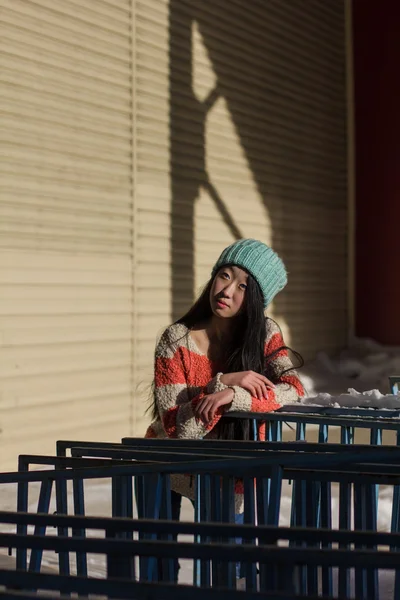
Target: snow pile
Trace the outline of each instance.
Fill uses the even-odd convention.
[[[359,392],[350,387],[347,392],[336,396],[326,393],[320,393],[311,397],[306,397],[302,399],[301,404],[306,405],[339,408],[355,408],[378,409],[400,409],[400,395],[382,394],[379,390],[375,389],[363,392]]]
[[[322,392],[327,392],[336,396],[346,396],[354,394],[343,394],[350,388],[355,388],[361,392],[379,390],[386,394],[390,392],[388,376],[400,376],[400,348],[384,346],[370,339],[364,339],[354,338],[348,348],[342,351],[338,356],[333,358],[324,352],[320,352],[312,363],[307,364],[305,368],[300,370],[299,375],[309,396],[314,396]],[[367,402],[367,406],[383,408],[382,403],[377,406],[368,402],[368,397],[362,401]],[[370,398],[371,402],[380,402],[381,398]],[[333,404],[326,404],[326,400],[320,399],[323,406]],[[349,398],[350,406],[355,406],[354,401]],[[371,397],[375,393],[369,392]],[[397,403],[395,408],[400,408]]]

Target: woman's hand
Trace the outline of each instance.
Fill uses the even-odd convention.
[[[242,371],[244,372],[226,373],[221,376],[220,380],[223,384],[231,387],[236,386],[241,387],[250,392],[252,396],[261,400],[268,397],[268,389],[274,388],[275,386],[271,381],[264,376],[253,371]]]
[[[203,398],[196,407],[194,411],[196,419],[201,421],[205,424],[212,422],[218,409],[222,406],[231,404],[234,394],[233,389],[227,389],[216,393],[208,395]]]

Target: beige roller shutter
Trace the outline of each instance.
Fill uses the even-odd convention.
[[[213,262],[224,246],[239,237],[255,237],[270,243],[282,256],[289,270],[289,286],[272,307],[272,313],[283,327],[287,341],[308,358],[321,349],[334,351],[347,342],[347,255],[345,33],[343,1],[325,2],[318,0],[229,0],[144,0],[137,3],[137,118],[138,280],[138,351],[145,380],[156,333],[188,307],[202,284],[208,279]]]
[[[130,0],[0,0],[0,436],[1,469],[15,467],[17,454],[21,452],[53,452],[55,440],[61,438],[116,439],[132,431],[133,222],[132,139],[132,16]]]

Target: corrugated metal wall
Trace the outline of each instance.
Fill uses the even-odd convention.
[[[63,437],[116,439],[130,430],[132,387],[132,197],[132,19],[129,1],[79,0],[1,0],[0,68],[0,171],[1,185],[0,208],[0,406],[0,451],[2,467],[15,467],[17,453],[22,451],[47,452],[54,450],[54,440]]]
[[[258,237],[274,245],[288,264],[290,285],[273,308],[273,315],[282,323],[289,342],[309,357],[319,348],[336,349],[345,343],[347,330],[346,289],[346,116],[344,18],[343,2],[260,0],[117,0],[0,0],[1,43],[0,100],[1,155],[0,370],[0,449],[2,465],[21,451],[50,451],[55,439],[68,436],[116,439],[129,432],[143,432],[155,338],[161,328],[183,312],[207,278],[217,253],[238,236]]]

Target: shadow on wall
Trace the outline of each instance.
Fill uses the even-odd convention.
[[[343,202],[343,186],[337,182],[335,168],[331,169],[324,153],[324,134],[316,141],[309,138],[324,123],[331,110],[329,98],[323,99],[323,83],[317,91],[315,111],[310,111],[302,77],[298,74],[277,71],[272,65],[263,39],[263,20],[260,16],[264,10],[267,23],[270,2],[257,3],[257,14],[252,13],[246,1],[214,0],[170,0],[170,111],[172,204],[171,227],[172,261],[172,316],[175,321],[194,299],[194,220],[195,202],[202,187],[207,190],[233,238],[242,238],[241,223],[232,219],[227,198],[221,198],[210,182],[206,169],[206,149],[205,130],[207,114],[218,98],[224,98],[257,187],[258,194],[271,223],[271,244],[284,260],[289,272],[303,282],[309,275],[304,268],[310,254],[303,231],[296,221],[298,210],[312,211],[315,192],[331,184],[332,201]],[[216,76],[216,85],[202,103],[197,99],[192,89],[192,26],[195,21],[201,33]],[[288,296],[284,290],[277,301],[274,313],[278,320],[284,311],[287,326],[291,332],[291,311],[287,310]],[[297,290],[291,297],[291,304],[305,292],[301,283],[290,287],[289,296],[295,286]],[[275,17],[274,27],[280,36],[280,26]],[[278,65],[275,54],[280,52],[278,47],[271,62]],[[331,227],[330,223],[321,222],[322,229]],[[293,347],[297,345],[296,334],[292,339]],[[224,28],[223,42],[220,32]],[[282,23],[285,17],[282,10]]]
[[[205,165],[205,129],[207,115],[217,99],[221,96],[221,92],[216,86],[203,101],[199,101],[193,93],[191,70],[193,62],[192,49],[192,26],[196,16],[196,1],[170,0],[170,141],[172,204],[171,210],[172,314],[173,320],[179,318],[192,302],[195,287],[194,274],[195,257],[194,252],[194,216],[195,202],[201,188],[207,190],[234,239],[243,237],[239,227],[232,218],[226,205],[209,179]]]

